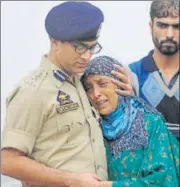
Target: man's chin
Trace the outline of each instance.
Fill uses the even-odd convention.
[[[77,74],[78,76],[82,76],[84,73],[85,69],[81,70],[80,72],[80,70],[73,73],[75,77]]]
[[[168,48],[170,49],[160,49],[160,52],[164,55],[168,56],[172,56],[178,53],[178,50],[176,49],[172,49]]]
[[[173,56],[177,54],[177,52],[172,52],[166,51],[168,52],[164,51],[166,52],[161,52],[163,55],[168,56]]]
[[[86,68],[87,67],[82,67],[84,68],[78,68],[77,71],[78,75],[80,73],[84,73]]]

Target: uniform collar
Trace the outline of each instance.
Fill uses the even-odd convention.
[[[153,71],[157,71],[158,69],[158,68],[153,58],[153,54],[154,50],[152,50],[152,52],[151,50],[147,56],[143,58],[143,67],[144,71],[153,72]]]
[[[41,66],[42,66],[46,68],[48,72],[49,73],[55,77],[57,79],[62,82],[64,82],[66,80],[70,80],[70,78],[67,74],[54,64],[47,58],[47,55],[43,55],[41,61]]]
[[[55,80],[57,87],[60,88],[61,84],[66,81],[73,85],[74,87],[75,85],[74,78],[80,76],[74,76],[73,78],[68,76],[67,74],[54,64],[47,58],[47,55],[43,55],[41,61],[41,66],[45,68],[47,71],[50,77],[52,77],[53,80]]]

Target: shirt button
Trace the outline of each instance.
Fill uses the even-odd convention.
[[[95,139],[93,137],[92,140],[93,144],[95,141]]]
[[[97,164],[96,169],[99,170],[100,168],[99,164],[98,166]]]

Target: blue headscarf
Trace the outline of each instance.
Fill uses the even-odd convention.
[[[147,131],[144,124],[144,116],[145,112],[158,113],[155,109],[151,107],[147,104],[141,99],[137,97],[133,96],[123,97],[124,96],[119,96],[118,104],[115,110],[110,114],[106,115],[102,115],[101,126],[104,138],[108,141],[113,154],[115,157],[119,157],[121,152],[124,150],[133,150],[139,148],[137,147],[141,147],[148,148],[148,136]],[[86,81],[88,76],[93,75],[99,75],[111,77],[118,80],[111,72],[113,70],[117,71],[117,69],[112,65],[115,64],[122,66],[118,61],[108,56],[100,56],[91,60],[85,72],[81,79],[81,80],[86,91],[87,90],[86,85]]]

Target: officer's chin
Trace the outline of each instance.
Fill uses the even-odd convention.
[[[82,75],[85,71],[86,67],[82,68],[78,68],[77,73],[77,74],[81,74]]]

